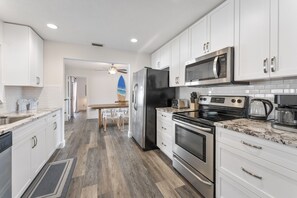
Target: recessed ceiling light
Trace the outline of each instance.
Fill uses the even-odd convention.
[[[132,38],[130,41],[133,43],[137,43],[139,41],[135,38]]]
[[[57,29],[58,27],[54,24],[47,24],[47,27],[53,29]]]

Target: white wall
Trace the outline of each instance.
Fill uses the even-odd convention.
[[[63,107],[64,105],[65,90],[64,89],[64,78],[65,74],[64,69],[64,58],[86,60],[96,61],[100,62],[119,63],[124,63],[130,65],[129,77],[129,81],[132,81],[132,76],[133,72],[141,69],[145,66],[150,66],[150,58],[149,54],[144,54],[125,51],[116,50],[107,48],[102,48],[85,45],[70,44],[58,42],[48,41],[44,41],[44,88],[39,91],[35,91],[35,93],[40,102],[38,107]],[[27,89],[23,91],[25,95],[28,90]],[[131,97],[127,100],[131,101]]]
[[[93,104],[108,104],[113,103],[118,100],[117,97],[117,86],[118,80],[121,75],[123,76],[126,84],[127,90],[127,100],[129,97],[129,85],[128,78],[129,78],[128,74],[122,74],[118,73],[114,75],[111,75],[106,72],[108,71],[97,71],[89,69],[82,69],[76,68],[66,67],[65,74],[67,76],[82,77],[86,77],[87,81],[87,101],[88,105]],[[88,119],[91,119],[98,118],[98,112],[89,108],[87,110]]]
[[[87,99],[86,92],[87,94],[86,88],[87,82],[85,77],[76,77],[77,87],[77,111],[83,111],[87,110]]]

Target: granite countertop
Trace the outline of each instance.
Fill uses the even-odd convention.
[[[157,111],[168,113],[175,113],[180,112],[195,111],[192,109],[188,108],[182,109],[178,109],[170,107],[163,107],[159,108],[156,108]]]
[[[47,115],[60,109],[62,108],[47,108],[49,109],[44,109],[32,110],[24,112],[15,112],[3,114],[0,115],[2,116],[15,117],[30,116],[30,117],[23,119],[19,121],[14,122],[10,124],[0,125],[0,135],[4,134],[8,132],[16,129],[27,124],[36,120]]]
[[[224,128],[249,135],[274,142],[297,148],[297,133],[285,131],[277,129],[272,128],[271,126],[271,122],[267,121],[254,120],[248,119],[234,119],[236,120],[232,120],[217,122],[216,121],[215,126]]]

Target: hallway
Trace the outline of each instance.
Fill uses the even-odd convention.
[[[86,120],[86,113],[80,113],[78,117],[71,122],[66,123],[65,128],[66,146],[61,150],[59,150],[53,160],[58,160],[77,157],[77,162],[67,197],[147,197],[200,197],[186,181],[180,177],[178,173],[172,168],[170,160],[158,150],[143,152],[132,139],[128,138],[127,133],[127,124],[124,131],[120,131],[114,126],[109,127],[105,133],[101,128],[98,133],[97,120]]]

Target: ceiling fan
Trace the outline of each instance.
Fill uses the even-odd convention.
[[[108,73],[111,74],[116,74],[117,72],[125,74],[127,74],[127,69],[119,69],[114,66],[114,64],[112,64],[108,70]]]

